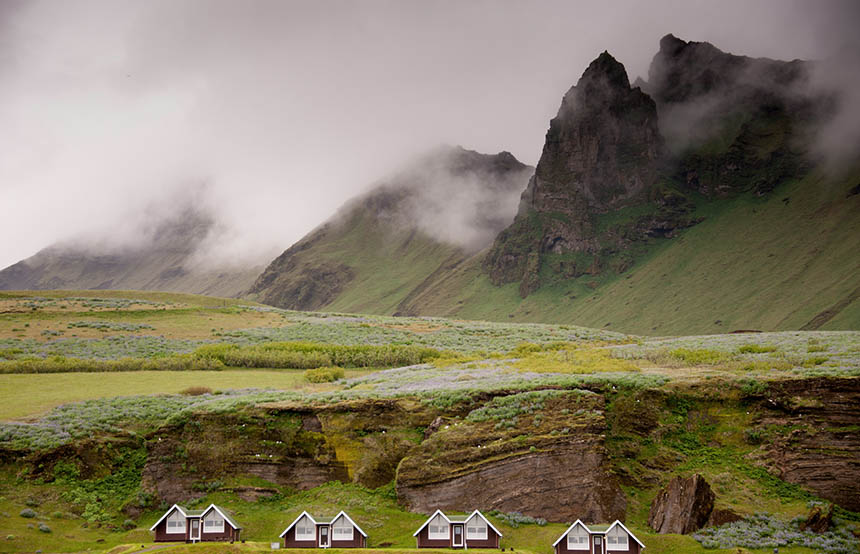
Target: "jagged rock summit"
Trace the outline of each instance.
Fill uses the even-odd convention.
[[[484,266],[492,282],[498,285],[522,279],[521,295],[526,296],[540,284],[533,280],[541,261],[541,254],[549,252],[557,254],[579,253],[593,255],[603,247],[600,233],[595,227],[595,216],[646,200],[657,179],[657,163],[661,148],[656,105],[640,88],[630,86],[625,67],[607,52],[603,52],[588,67],[576,85],[565,94],[556,117],[551,120],[542,154],[535,173],[522,197],[518,215],[513,225],[500,235],[485,260]],[[582,274],[588,269],[568,259],[570,276]]]

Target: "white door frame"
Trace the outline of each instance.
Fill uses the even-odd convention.
[[[465,538],[465,524],[452,524],[451,528],[452,536],[452,547],[463,547]],[[459,537],[460,539],[460,543],[456,542],[458,536],[454,529],[460,529],[460,533]]]
[[[319,528],[318,545],[322,548],[329,548],[331,541],[331,533],[330,526],[326,525],[321,525]],[[325,535],[326,541],[327,542],[323,543],[323,530],[325,530]]]
[[[606,546],[606,539],[604,535],[594,535],[594,539],[593,554],[604,554]],[[597,544],[599,540],[599,545]]]
[[[189,533],[189,537],[192,542],[200,540],[201,532],[202,522],[200,518],[194,518],[189,521],[190,528]],[[194,537],[195,526],[197,533]]]

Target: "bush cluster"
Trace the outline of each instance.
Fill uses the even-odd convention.
[[[417,346],[389,345],[343,345],[305,342],[277,342],[250,346],[240,346],[233,344],[220,344],[203,346],[194,351],[194,358],[215,360],[225,365],[236,367],[310,369],[335,366],[342,367],[387,367],[420,364],[441,356],[442,352],[435,349]]]
[[[789,522],[782,521],[766,513],[760,513],[741,521],[730,523],[720,527],[711,527],[701,530],[692,536],[706,548],[719,548],[724,549],[740,547],[756,549],[786,546],[797,546],[809,548],[819,552],[830,552],[837,553],[856,552],[860,544],[850,531],[844,526],[824,533],[816,533],[809,531],[800,531],[799,525],[803,518],[798,518]]]
[[[46,358],[28,358],[0,361],[0,374],[25,373],[105,372],[142,371],[177,371],[200,370],[223,370],[224,364],[216,359],[200,357],[185,354],[178,355],[149,358],[93,359],[72,358],[61,356],[53,356]]]
[[[307,381],[313,383],[320,383],[333,382],[344,377],[345,373],[343,369],[338,367],[319,367],[321,368],[309,369],[304,372],[304,376]]]
[[[504,513],[497,510],[493,510],[487,514],[500,520],[504,523],[513,528],[517,528],[523,524],[534,524],[540,526],[545,526],[548,522],[542,518],[534,518],[523,514],[519,512]]]

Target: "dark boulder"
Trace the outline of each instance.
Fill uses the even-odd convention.
[[[715,496],[705,479],[699,473],[686,478],[680,477],[673,478],[665,488],[659,492],[652,504],[649,515],[648,523],[650,527],[659,533],[689,534],[703,527],[708,521],[714,507]]]
[[[833,505],[814,505],[806,519],[800,525],[801,531],[812,531],[818,533],[822,533],[830,530],[833,525]]]

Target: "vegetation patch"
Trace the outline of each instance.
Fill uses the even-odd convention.
[[[304,376],[307,381],[313,383],[322,383],[333,382],[343,378],[345,375],[343,368],[335,367],[322,367],[314,369],[309,369],[304,372]]]
[[[717,527],[708,527],[692,535],[706,548],[735,548],[740,547],[757,549],[793,546],[800,546],[813,549],[818,552],[826,552],[841,553],[856,552],[860,543],[845,525],[839,526],[834,530],[821,533],[799,530],[803,517],[785,521],[766,513],[758,513],[744,520]]]

